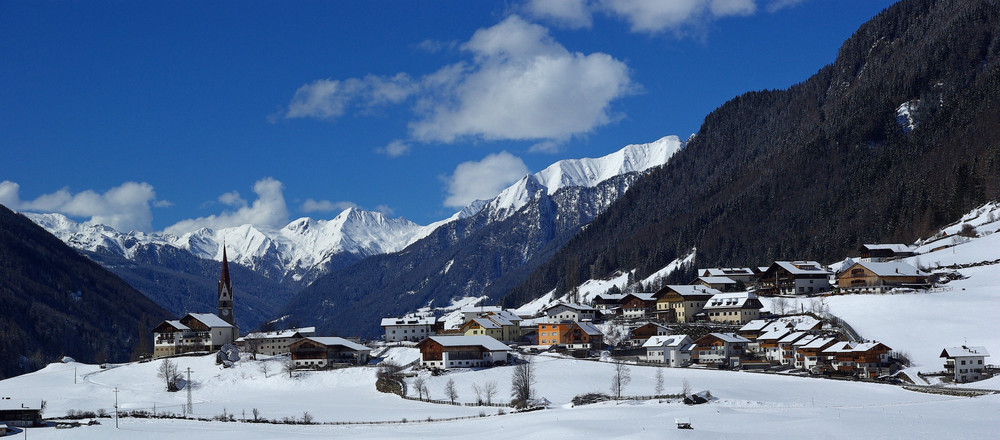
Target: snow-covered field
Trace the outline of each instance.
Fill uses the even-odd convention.
[[[569,402],[575,395],[592,391],[608,392],[613,366],[607,363],[537,356],[535,362],[538,395],[552,401],[552,408],[532,413],[497,415],[498,408],[460,407],[410,401],[375,391],[373,367],[301,374],[293,379],[278,372],[265,378],[259,367],[261,362],[245,361],[230,370],[215,365],[210,357],[177,359],[182,368],[192,367],[194,416],[211,417],[226,411],[239,417],[257,407],[265,418],[301,417],[308,410],[318,422],[395,420],[408,419],[410,423],[386,425],[278,425],[122,418],[118,430],[111,419],[102,419],[102,425],[69,429],[31,428],[28,435],[35,439],[131,439],[141,436],[145,439],[310,438],[349,436],[359,438],[456,438],[483,431],[509,438],[750,438],[813,438],[821,432],[825,438],[925,438],[951,436],[961,438],[994,438],[1000,395],[964,398],[918,393],[889,385],[836,381],[803,377],[694,369],[663,369],[666,392],[678,392],[686,379],[694,390],[709,389],[718,400],[699,406],[654,401],[597,404],[573,408]],[[0,395],[45,398],[49,418],[72,410],[113,410],[115,386],[122,409],[151,408],[156,401],[158,411],[180,412],[186,393],[166,393],[155,372],[160,361],[102,370],[95,366],[74,363],[54,364],[42,370],[0,382]],[[511,366],[481,370],[457,370],[441,377],[424,376],[433,398],[442,398],[446,380],[454,378],[461,402],[475,400],[470,385],[496,381],[500,392],[498,400],[508,400]],[[626,395],[653,394],[655,368],[633,366]],[[427,419],[481,414],[487,417],[443,422],[413,422]],[[680,431],[675,428],[674,417],[689,418],[696,430]],[[80,378],[73,384],[73,368]]]

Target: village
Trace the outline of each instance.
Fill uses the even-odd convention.
[[[900,244],[866,244],[836,272],[814,261],[777,261],[766,267],[702,268],[688,285],[664,285],[654,292],[603,293],[594,296],[588,305],[557,300],[529,317],[495,306],[465,306],[446,318],[426,311],[382,319],[380,323],[384,333],[380,341],[317,335],[314,326],[248,333],[241,337],[232,319],[233,294],[225,255],[219,285],[219,314],[190,313],[177,320],[165,321],[154,329],[154,358],[218,351],[230,343],[249,355],[288,356],[288,368],[311,370],[363,365],[372,361],[371,351],[390,346],[412,346],[421,352],[415,367],[437,372],[454,368],[475,368],[507,364],[515,354],[555,353],[582,359],[611,359],[670,367],[795,371],[816,375],[913,382],[911,378],[894,376],[909,364],[904,352],[875,340],[860,338],[848,324],[829,314],[824,305],[827,295],[882,294],[932,288],[936,277],[901,260],[915,255],[911,247]],[[940,347],[945,369],[937,374],[947,382],[967,383],[988,377],[985,348],[960,345]],[[785,298],[810,298],[810,307],[786,311]],[[773,310],[766,310],[760,297],[770,297]]]

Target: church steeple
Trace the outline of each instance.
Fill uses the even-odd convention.
[[[235,326],[235,322],[233,314],[233,303],[234,297],[230,277],[226,250],[224,242],[223,247],[222,266],[220,278],[218,286],[218,315],[227,322]]]

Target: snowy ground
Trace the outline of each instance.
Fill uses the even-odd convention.
[[[574,395],[592,391],[608,392],[613,367],[608,363],[536,356],[537,394],[554,402],[551,409],[525,414],[497,415],[497,408],[458,407],[409,401],[374,391],[374,369],[362,368],[304,374],[292,379],[280,374],[264,378],[258,363],[246,362],[233,369],[220,369],[208,358],[180,358],[182,368],[193,368],[195,416],[215,416],[224,409],[240,418],[242,409],[258,408],[268,418],[299,417],[307,409],[318,422],[409,419],[410,423],[387,425],[274,425],[123,418],[117,431],[112,420],[103,418],[102,425],[70,429],[34,428],[28,432],[33,439],[133,439],[140,435],[145,439],[292,438],[317,438],[349,435],[358,438],[459,438],[474,432],[492,432],[508,438],[542,439],[561,438],[769,438],[812,438],[819,432],[827,438],[922,438],[952,436],[960,438],[991,438],[1000,408],[1000,394],[968,399],[911,392],[895,386],[777,375],[695,369],[663,369],[666,392],[677,392],[686,379],[694,390],[709,389],[719,400],[698,407],[675,402],[606,403],[573,408],[569,403]],[[34,396],[47,400],[49,418],[71,409],[112,409],[117,385],[122,408],[151,408],[152,401],[177,413],[185,398],[185,393],[166,393],[154,374],[158,361],[106,370],[83,364],[54,364],[40,371],[0,382],[0,395]],[[508,400],[511,367],[480,370],[457,370],[441,377],[424,376],[433,397],[442,399],[444,384],[454,378],[462,401],[474,400],[470,384],[497,381],[501,400]],[[627,395],[653,394],[655,368],[632,366]],[[482,411],[487,417],[445,422],[412,422],[428,418],[477,415]],[[689,417],[696,430],[679,432],[674,426],[674,417]],[[73,368],[77,368],[79,383],[73,384]]]

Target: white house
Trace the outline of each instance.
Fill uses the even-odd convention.
[[[510,348],[506,345],[489,336],[481,335],[474,336],[431,336],[420,342],[421,366],[444,368],[464,368],[490,366],[497,363],[507,363]]]
[[[646,350],[645,360],[648,362],[663,363],[671,367],[684,367],[690,364],[691,351],[694,347],[693,340],[687,335],[670,335],[666,336],[652,336],[642,345]]]
[[[258,354],[267,355],[271,356],[289,353],[289,345],[293,342],[301,338],[315,336],[315,327],[302,327],[283,330],[264,332],[252,332],[240,338],[235,342],[245,350],[254,351]]]
[[[387,342],[412,341],[417,342],[429,336],[436,334],[435,326],[437,322],[437,318],[430,316],[423,316],[407,315],[399,318],[382,318],[381,325],[385,332],[384,339]]]
[[[154,339],[154,350],[153,357],[168,356],[192,352],[211,351],[217,350],[226,344],[236,342],[238,328],[216,315],[208,313],[189,313],[178,320],[170,320],[164,321],[153,329]]]
[[[948,347],[943,350],[940,357],[946,358],[945,368],[953,374],[954,382],[961,383],[981,380],[984,366],[984,359],[990,355],[985,348],[981,346],[969,347],[964,345],[960,347]]]
[[[561,302],[544,309],[547,317],[553,322],[559,322],[565,320],[569,320],[578,322],[583,321],[592,321],[596,319],[597,311],[594,307],[572,303],[563,303]]]
[[[734,292],[730,293],[720,293],[711,297],[702,310],[707,316],[710,322],[719,323],[743,325],[759,318],[760,311],[763,307],[762,303],[754,293],[748,292]]]

